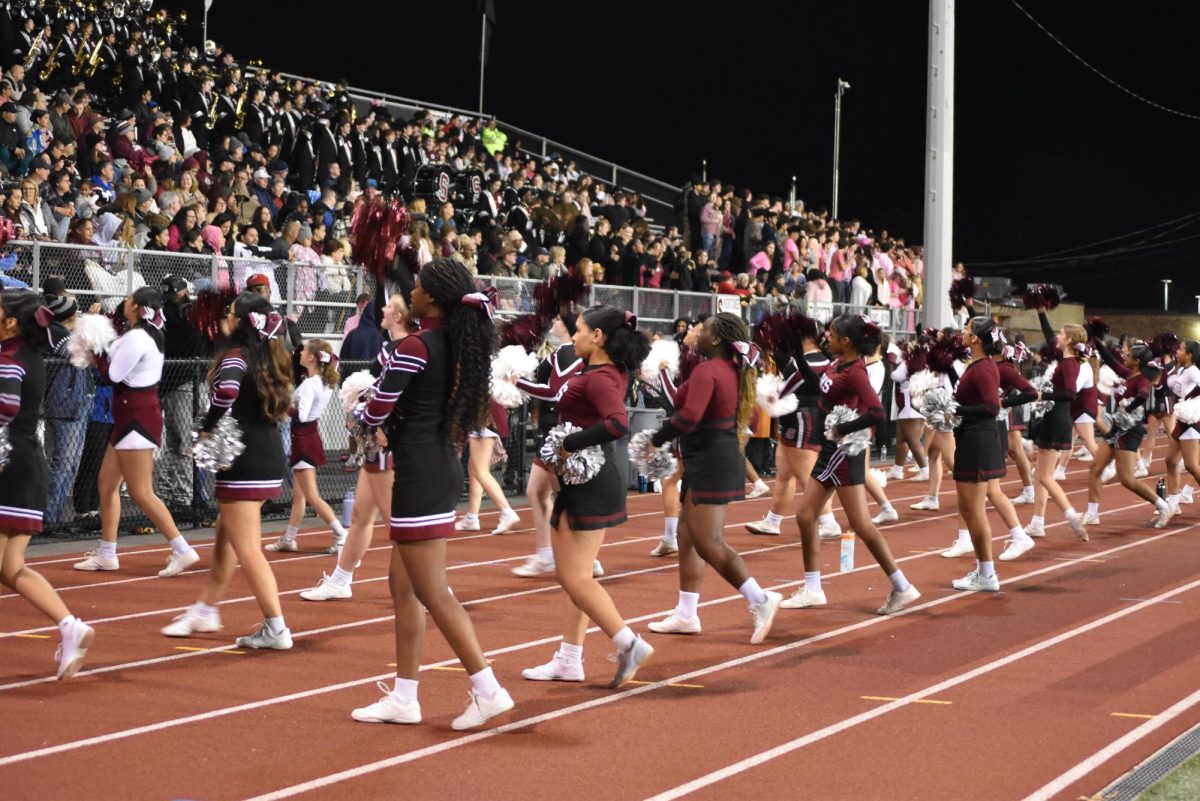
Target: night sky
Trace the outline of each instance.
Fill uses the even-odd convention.
[[[609,0],[603,3],[496,0],[498,18],[488,70],[484,109],[511,123],[672,183],[683,183],[708,158],[709,175],[786,197],[793,173],[799,180],[798,195],[816,208],[830,203],[833,93],[838,75],[853,84],[843,109],[841,212],[874,227],[920,242],[923,198],[928,4],[918,0],[713,4],[659,0]],[[1200,120],[1182,119],[1137,102],[1091,73],[1039,31],[1009,0],[972,0],[958,4],[955,253],[978,275],[1007,274],[1018,280],[1057,280],[1095,305],[1161,307],[1161,277],[1174,277],[1173,307],[1192,311],[1200,285],[1200,237],[1149,251],[1078,263],[991,266],[983,263],[1024,259],[1116,236],[1200,211],[1196,188]],[[287,71],[461,107],[476,107],[480,20],[473,0],[379,4],[214,0],[209,35],[229,45],[240,58],[260,58]],[[1022,0],[1022,5],[1080,55],[1131,89],[1169,107],[1200,114],[1200,58],[1194,40],[1200,18],[1196,4],[1173,0],[1143,3]],[[1156,233],[1162,241],[1200,235],[1200,216]],[[352,21],[338,17],[344,8],[369,8]],[[185,4],[198,22],[202,5],[191,1]],[[1097,249],[1149,241],[1146,235]]]

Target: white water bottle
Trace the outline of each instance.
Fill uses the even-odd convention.
[[[841,537],[839,567],[839,571],[844,573],[851,572],[854,568],[855,534],[850,531],[843,531]]]
[[[353,508],[356,496],[354,491],[348,491],[345,495],[343,500],[342,523],[344,527],[349,528],[351,525]]]

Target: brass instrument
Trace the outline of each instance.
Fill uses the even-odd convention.
[[[217,46],[214,40],[206,40],[204,43],[204,53],[206,57],[211,57],[215,55],[217,48]]]
[[[90,78],[94,77],[100,63],[100,53],[104,43],[103,35],[96,43],[96,45],[89,57],[87,65],[83,72],[85,77]]]
[[[80,35],[80,43],[74,56],[74,63],[71,69],[72,76],[78,76],[82,70],[85,62],[88,43],[85,37]]]
[[[37,58],[45,37],[44,29],[40,29],[32,42],[30,48],[23,66],[26,72],[30,70]]]
[[[156,44],[148,50],[148,57],[151,64],[155,64],[161,59],[161,50]]]
[[[245,89],[237,102],[235,110],[235,129],[240,130],[244,129],[245,111],[245,107],[251,88],[248,81]]]
[[[58,61],[59,53],[62,43],[61,38],[55,45],[43,69],[39,74],[39,80],[43,82],[47,80],[56,70],[58,66]]]

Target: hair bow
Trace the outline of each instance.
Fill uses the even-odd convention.
[[[273,310],[265,314],[258,312],[249,312],[246,317],[258,333],[261,339],[268,340],[275,338],[278,334],[283,323],[283,318]]]
[[[997,326],[993,331],[993,344],[1007,345],[1007,339],[1003,329]]]
[[[736,355],[735,359],[740,362],[743,366],[748,368],[756,365],[760,357],[761,353],[758,347],[751,343],[739,340],[731,343]]]
[[[161,309],[157,309],[147,306],[139,306],[139,317],[157,330],[162,330],[165,324],[165,319],[162,313]]]
[[[461,297],[461,302],[466,305],[482,309],[487,313],[489,320],[493,319],[493,307],[498,293],[495,287],[489,286],[480,291],[467,294]]]
[[[861,318],[864,325],[865,333],[872,337],[880,334],[881,330],[880,325],[865,314],[861,316]]]
[[[636,315],[630,311],[625,311],[624,316],[624,326],[631,330],[636,330],[638,321]]]
[[[47,328],[54,319],[53,313],[47,306],[40,306],[35,313],[34,317],[37,325],[41,328]]]
[[[327,351],[321,350],[317,352],[317,359],[320,364],[325,365],[329,364],[333,358],[333,355]]]

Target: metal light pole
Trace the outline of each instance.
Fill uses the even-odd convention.
[[[795,211],[797,182],[797,176],[793,175],[791,178],[791,185],[789,199],[789,206],[791,210]]]
[[[707,174],[707,159],[702,159],[702,183],[707,183],[708,179]]]
[[[850,89],[851,85],[839,77],[837,83],[837,89],[835,97],[834,143],[833,152],[833,178],[832,201],[832,215],[833,219],[838,219],[839,192],[840,129],[841,123],[842,97],[845,91]]]
[[[1173,279],[1162,279],[1163,289],[1163,311],[1169,311],[1169,289]]]
[[[486,14],[481,14],[481,40],[480,63],[479,94],[478,111],[481,116],[483,115],[484,81],[485,71],[486,43],[487,31],[487,18]]]
[[[204,0],[204,5],[202,43],[201,52],[203,52],[203,44],[208,41],[207,32],[207,16],[213,2],[213,0]]]
[[[1197,301],[1197,314],[1200,315],[1200,295],[1196,295],[1195,297]]]
[[[952,249],[954,111],[955,0],[930,0],[925,213],[924,226],[924,272],[923,317],[925,326],[941,328],[951,324],[953,319],[948,294],[951,279]]]

